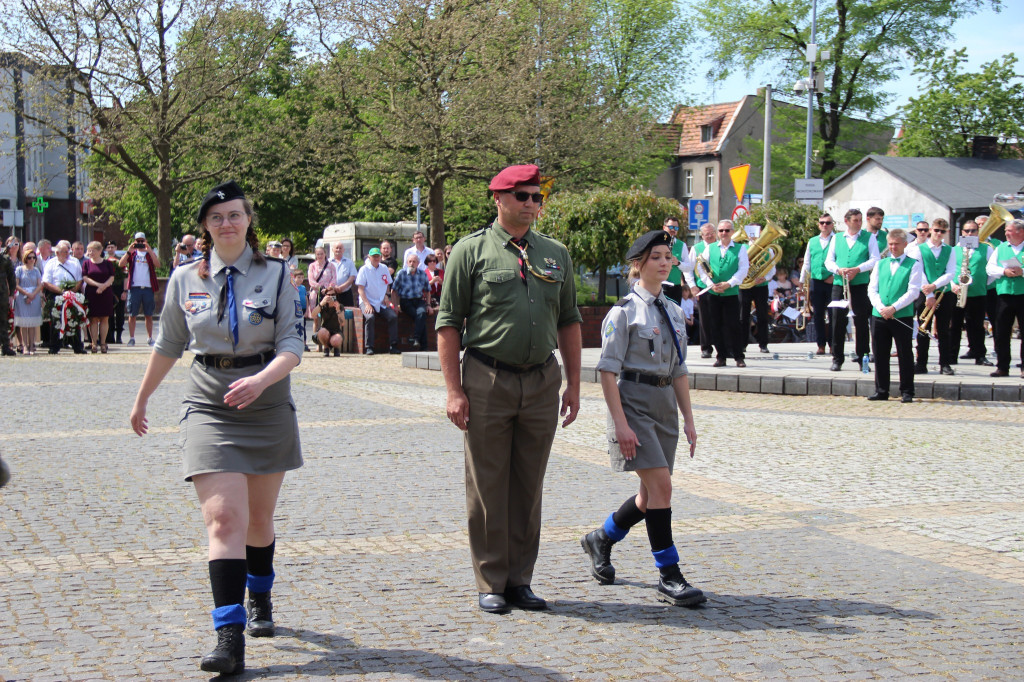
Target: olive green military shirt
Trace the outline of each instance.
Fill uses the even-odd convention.
[[[525,235],[526,251],[533,273],[528,267],[524,280],[521,275],[520,254],[509,233],[496,222],[490,226],[465,237],[455,244],[446,265],[436,328],[451,327],[462,330],[464,321],[463,347],[476,349],[502,362],[518,365],[543,363],[556,347],[558,328],[583,321],[577,306],[572,262],[566,247],[557,240],[529,229]],[[553,281],[546,281],[533,272]]]

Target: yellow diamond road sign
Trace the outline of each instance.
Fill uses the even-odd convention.
[[[729,169],[729,173],[737,199],[737,204],[742,204],[745,188],[750,170],[750,164],[743,164]]]

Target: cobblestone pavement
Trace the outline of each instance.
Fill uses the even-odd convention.
[[[310,357],[292,374],[307,465],[287,479],[279,506],[276,608],[279,636],[248,642],[246,678],[738,680],[742,679],[1018,679],[1024,664],[1024,521],[1021,404],[924,401],[910,405],[868,403],[861,399],[693,392],[700,445],[695,460],[680,459],[675,473],[674,530],[687,577],[709,594],[709,603],[696,611],[669,607],[654,599],[655,571],[642,526],[614,548],[619,583],[602,587],[591,579],[578,540],[635,490],[636,477],[608,470],[600,386],[584,385],[581,418],[556,438],[546,483],[543,538],[534,587],[553,607],[546,613],[485,614],[477,610],[466,540],[461,436],[446,420],[441,374],[402,368],[398,357]],[[0,445],[15,478],[0,494],[0,676],[5,680],[202,679],[197,657],[212,647],[204,532],[193,490],[181,480],[176,426],[186,369],[181,362],[151,401],[151,434],[141,440],[129,432],[126,418],[147,357],[140,353],[0,359],[0,387],[4,400]]]

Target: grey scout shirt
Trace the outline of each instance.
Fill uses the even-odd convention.
[[[221,290],[226,280],[226,266],[214,249],[211,253],[209,275],[205,280],[199,276],[199,261],[184,264],[174,270],[168,283],[155,350],[166,357],[180,358],[186,346],[195,354],[248,356],[276,349],[277,353],[290,352],[301,360],[303,349],[302,332],[303,320],[298,291],[292,283],[283,260],[267,257],[264,264],[255,263],[251,249],[246,249],[236,262],[233,283],[239,326],[239,344],[233,348],[229,314],[219,315]]]
[[[610,309],[602,324],[602,352],[596,369],[617,375],[626,369],[652,375],[678,377],[689,373],[685,364],[687,348],[684,316],[679,306],[661,294],[657,297],[663,301],[675,328],[683,356],[680,360],[672,339],[671,330],[666,326],[664,318],[654,304],[656,297],[637,283],[624,300]]]

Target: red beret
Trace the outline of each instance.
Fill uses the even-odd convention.
[[[491,181],[489,185],[489,190],[494,191],[498,191],[511,190],[517,185],[523,184],[540,186],[540,179],[539,168],[535,165],[529,165],[521,165],[509,166],[498,173]]]

